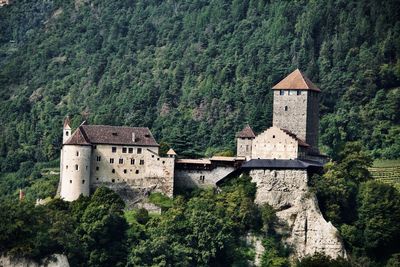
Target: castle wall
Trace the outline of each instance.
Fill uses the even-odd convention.
[[[60,197],[67,201],[72,201],[77,199],[81,194],[85,196],[89,196],[90,181],[91,159],[92,148],[89,146],[65,145],[62,149],[62,159],[61,182],[61,190]]]
[[[298,142],[293,138],[278,128],[276,127],[270,127],[262,133],[256,136],[256,137],[253,141],[252,154],[251,158],[254,159],[294,159],[298,158]]]
[[[96,187],[103,183],[126,183],[133,188],[145,188],[166,194],[171,197],[173,193],[174,159],[172,158],[158,157],[158,147],[137,147],[127,146],[105,145],[97,145],[94,151],[91,159],[92,163],[91,175],[92,186]],[[129,153],[129,148],[132,148],[132,153]],[[123,148],[126,148],[126,153],[123,152]],[[110,163],[110,159],[113,159],[113,163]],[[117,149],[113,152],[112,147]]]
[[[284,95],[280,95],[280,90],[274,90],[273,113],[273,126],[284,129],[288,130],[293,133],[297,135],[297,137],[305,141],[306,141],[307,121],[307,117],[308,95],[308,91],[300,90],[301,94],[297,96],[297,90],[284,90]],[[315,127],[316,125],[310,126]],[[311,107],[308,109],[313,109]],[[308,112],[313,112],[312,110]]]
[[[252,154],[252,143],[253,139],[251,138],[237,138],[237,151],[236,155],[239,157],[246,157],[246,159],[250,159]]]
[[[309,94],[307,101],[307,132],[305,141],[310,145],[313,152],[318,152],[318,148],[319,126],[319,93],[310,91]]]
[[[249,174],[252,178],[252,182],[256,182],[257,188],[255,203],[260,204],[268,203],[276,209],[279,222],[277,231],[281,232],[286,237],[285,242],[293,248],[294,255],[298,258],[308,255],[312,255],[318,252],[323,253],[334,258],[341,256],[346,258],[346,252],[339,236],[338,230],[329,222],[324,219],[319,209],[315,195],[310,191],[307,184],[308,178],[307,170],[288,169],[284,170],[260,169],[252,169]]]
[[[233,167],[216,167],[212,169],[203,170],[187,169],[179,169],[175,170],[175,188],[182,189],[188,188],[190,189],[199,188],[203,188],[209,186],[215,186],[218,181],[236,169]]]

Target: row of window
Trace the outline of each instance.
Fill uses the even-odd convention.
[[[78,171],[79,170],[79,166],[77,163],[75,166],[75,170]],[[68,170],[69,166],[67,164],[66,166],[66,170]],[[88,167],[88,166],[86,166],[85,168],[87,171]]]
[[[120,163],[118,164],[124,164],[124,159],[120,158],[118,162]],[[136,164],[135,163],[135,159],[130,159],[131,166],[132,165]],[[110,158],[109,162],[111,163],[109,164],[114,164],[114,158]],[[144,165],[144,161],[142,158],[139,162],[139,165]]]
[[[285,91],[286,93],[287,91],[288,95],[301,95],[301,90],[280,90],[280,95],[285,95]]]
[[[122,153],[128,153],[132,154],[133,152],[133,148],[131,147],[127,148],[129,147],[122,147]],[[117,151],[117,147],[112,147],[112,153],[116,153]],[[142,148],[137,148],[137,154],[141,154],[142,152]]]

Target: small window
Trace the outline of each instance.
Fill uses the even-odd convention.
[[[127,148],[125,147],[122,148],[122,153],[127,153]]]
[[[131,159],[131,165],[134,165],[135,163],[135,159]]]
[[[97,146],[95,145],[92,147],[95,149],[97,149]]]
[[[136,170],[135,173],[138,174],[139,174],[139,170]]]
[[[99,171],[99,167],[97,165],[96,167],[96,171]]]
[[[82,180],[82,184],[85,184],[85,180]]]
[[[97,156],[96,159],[97,161],[101,161],[101,156]]]
[[[165,164],[165,161],[162,161],[162,164]]]
[[[274,134],[272,138],[275,138],[275,136]]]
[[[88,168],[87,164],[85,167],[86,171]]]
[[[127,172],[127,170],[125,168],[123,172],[126,174]]]
[[[301,90],[297,90],[297,95],[301,95]]]
[[[128,151],[131,155],[133,152],[133,148],[128,148]]]
[[[66,165],[66,170],[68,170],[68,165]]]
[[[79,166],[77,165],[75,165],[75,169],[78,170],[79,170]]]
[[[288,111],[288,106],[286,106],[284,107],[285,111]]]
[[[157,161],[161,160],[159,159],[161,158],[157,158]]]
[[[72,180],[70,180],[71,185],[72,184]]]
[[[79,151],[76,151],[76,156],[79,157]]]
[[[97,176],[96,180],[98,181],[99,179]]]
[[[144,160],[140,160],[140,165],[144,165]]]
[[[152,158],[154,158],[154,155],[152,155]]]
[[[114,162],[114,158],[110,158],[110,163],[113,164]]]
[[[112,147],[112,153],[116,153],[117,149],[116,147]]]
[[[115,173],[115,169],[112,169],[112,173]]]
[[[117,132],[113,132],[112,135],[114,136],[118,136],[118,133]]]
[[[277,172],[275,170],[274,172],[274,176],[276,179],[277,175]]]
[[[66,132],[66,136],[69,136],[69,132],[67,130]]]
[[[123,164],[123,159],[121,157],[119,160],[119,164]]]
[[[112,182],[115,183],[115,179],[112,179]]]
[[[284,95],[284,90],[280,90],[280,95]]]
[[[142,148],[137,148],[137,154],[141,154],[142,152]]]

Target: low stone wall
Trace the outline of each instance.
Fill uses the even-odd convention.
[[[341,257],[347,257],[345,250],[338,231],[332,224],[324,219],[319,209],[315,195],[310,192],[307,183],[308,176],[306,170],[251,170],[249,174],[257,185],[256,202],[258,204],[268,203],[276,209],[281,226],[277,231],[284,231],[288,236],[285,241],[289,245],[294,248],[294,256],[298,259],[307,255],[312,255],[318,252],[323,253],[334,258]]]
[[[218,181],[236,169],[233,167],[216,167],[211,170],[178,170],[180,169],[175,170],[174,187],[180,189],[187,189],[185,188],[191,189],[204,187],[211,186],[215,186]]]

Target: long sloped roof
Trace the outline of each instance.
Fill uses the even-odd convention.
[[[318,92],[320,92],[320,89],[314,84],[298,69],[296,69],[282,80],[274,86],[271,88],[274,90],[292,89],[295,90],[310,90]]]
[[[66,142],[65,145],[81,145],[100,144],[123,145],[151,146],[158,146],[158,144],[155,140],[150,130],[146,127],[133,127],[117,126],[95,125],[81,125]]]

